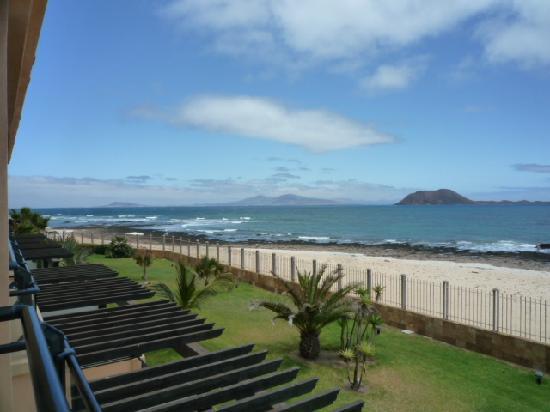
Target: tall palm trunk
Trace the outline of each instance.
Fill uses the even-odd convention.
[[[302,357],[306,359],[313,360],[319,356],[320,352],[320,342],[319,333],[302,333],[299,346],[299,350]]]

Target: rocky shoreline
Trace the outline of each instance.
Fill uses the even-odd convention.
[[[475,263],[488,264],[499,267],[531,270],[550,271],[550,253],[534,252],[508,252],[460,250],[452,247],[402,244],[389,244],[369,245],[354,243],[347,244],[329,243],[318,243],[307,241],[270,241],[254,239],[238,242],[230,242],[203,235],[195,235],[183,232],[176,232],[167,234],[188,241],[208,241],[223,244],[239,245],[254,248],[311,251],[328,251],[353,254],[360,254],[365,256],[415,260],[448,261],[460,263]],[[109,227],[83,227],[68,229],[66,230],[82,231],[93,233],[99,237],[101,233],[105,235],[112,234],[120,234],[136,232],[157,235],[162,232],[155,230],[117,226]]]

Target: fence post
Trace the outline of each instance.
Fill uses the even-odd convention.
[[[343,274],[343,268],[341,264],[338,264],[337,267],[337,274],[339,277],[337,286],[339,291],[342,289],[342,279],[341,275]]]
[[[149,250],[152,250],[152,232],[149,232]]]
[[[312,264],[312,274],[315,275],[317,274],[317,263],[316,259],[313,259]]]
[[[162,237],[162,250],[165,251],[165,244],[166,234],[163,234]]]
[[[81,244],[84,244],[84,235],[82,231],[81,234]],[[65,234],[63,232],[63,238],[65,238]]]
[[[232,250],[231,246],[228,246],[228,266],[231,267],[232,265]]]
[[[94,245],[94,235],[92,231],[90,234],[91,242],[91,244]]]
[[[179,254],[182,255],[182,239],[180,236],[179,241]]]
[[[400,293],[401,309],[406,310],[407,306],[407,290],[406,275],[402,274],[401,276],[400,274]]]
[[[240,249],[241,253],[241,269],[245,269],[245,255],[244,248],[242,248]]]
[[[139,249],[139,235],[136,235],[136,249]]]
[[[190,257],[191,257],[191,242],[189,241],[187,241],[187,256]]]
[[[200,242],[201,241],[197,240],[196,249],[196,255],[197,259],[200,259]]]
[[[495,288],[493,289],[492,290],[492,330],[496,332],[498,332],[499,328],[499,290]]]
[[[206,258],[209,258],[209,243],[207,240],[205,243],[205,254]]]
[[[175,237],[173,234],[172,239],[172,252],[175,252]]]
[[[260,253],[257,249],[255,252],[255,259],[256,273],[259,274],[260,272]]]
[[[443,319],[448,320],[449,318],[449,282],[447,281],[443,281],[442,290],[442,305]]]
[[[276,253],[272,253],[272,270],[271,268],[272,274],[273,276],[277,276],[277,272],[276,257]]]
[[[216,259],[219,263],[220,259],[220,249],[219,242],[217,242],[216,247]]]
[[[372,293],[372,273],[371,269],[367,269],[367,288],[369,295],[369,297]]]
[[[291,281],[294,282],[296,281],[296,259],[293,255],[291,258],[291,277]]]

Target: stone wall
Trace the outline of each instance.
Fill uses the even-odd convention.
[[[544,371],[550,373],[550,346],[512,336],[505,335],[457,323],[439,318],[435,318],[389,306],[377,305],[381,315],[385,323],[401,329],[408,329],[420,334],[452,345],[488,355],[523,366]],[[279,293],[284,290],[284,283],[280,278],[258,274],[254,272],[231,267],[229,270],[239,279],[272,292]],[[182,256],[177,253],[166,251],[152,251],[155,256],[175,260],[182,259],[191,264],[196,264],[198,260],[192,257]]]

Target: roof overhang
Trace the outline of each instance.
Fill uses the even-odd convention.
[[[30,80],[32,68],[35,60],[36,51],[46,8],[47,0],[10,0],[9,4],[8,27],[8,48],[7,52],[8,62],[8,147],[10,159],[15,144],[16,136],[21,117],[22,109]]]

